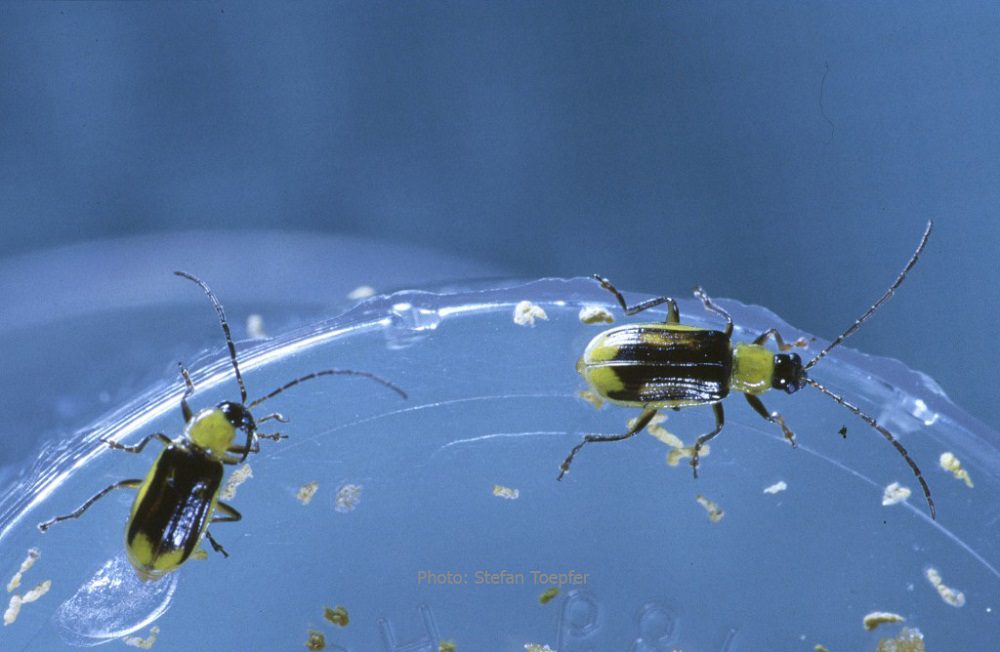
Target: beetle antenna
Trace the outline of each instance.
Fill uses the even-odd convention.
[[[824,394],[831,398],[863,420],[892,444],[907,462],[921,486],[930,512],[931,518],[936,520],[936,511],[929,487],[924,479],[920,470],[903,445],[885,428],[879,424],[875,419],[863,412],[857,407],[823,386],[812,378],[806,378],[805,382],[814,387]]]
[[[213,305],[219,318],[225,337],[230,355],[231,360],[240,389],[241,395],[241,403],[245,404],[247,400],[247,394],[244,382],[237,362],[236,353],[236,349],[232,338],[230,328],[226,319],[223,307],[213,292],[205,282],[194,276],[182,271],[174,271],[175,275],[185,278],[199,285],[204,291]]]
[[[806,364],[804,369],[808,370],[819,362],[829,351],[837,346],[858,330],[863,323],[869,318],[887,301],[891,298],[902,283],[909,272],[916,263],[923,251],[927,243],[933,227],[933,221],[928,221],[925,231],[915,251],[904,268],[895,281],[879,300],[873,304],[870,308],[847,329],[822,351]]]
[[[250,403],[247,407],[251,409],[262,403],[303,382],[324,376],[343,375],[364,377],[372,380],[384,386],[400,395],[404,399],[408,398],[407,393],[396,385],[374,374],[367,372],[344,369],[327,369],[308,374],[297,378],[288,382],[282,386],[259,398]]]

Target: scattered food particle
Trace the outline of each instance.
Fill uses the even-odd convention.
[[[4,625],[6,626],[12,624],[16,619],[20,611],[22,600],[21,596],[15,594],[11,596],[8,607],[4,614]]]
[[[40,551],[36,548],[30,548],[27,553],[27,556],[21,564],[18,572],[16,572],[7,585],[7,591],[8,593],[19,587],[24,573],[28,571],[34,564],[40,556]]]
[[[341,627],[346,627],[349,623],[349,617],[346,608],[339,604],[336,608],[325,607],[324,612],[324,618],[330,622]]]
[[[252,470],[249,463],[245,463],[234,471],[230,476],[220,495],[220,499],[229,500],[235,498],[238,487],[253,476]]]
[[[848,431],[848,430],[846,426],[842,426],[838,431],[838,433],[841,437],[846,439]]]
[[[906,500],[911,495],[911,491],[908,487],[901,485],[897,482],[893,482],[885,488],[882,501],[882,506],[889,506],[894,505]]]
[[[526,651],[527,652],[557,652],[548,646],[549,645],[545,645],[534,643],[529,643],[524,646]]]
[[[647,433],[664,443],[674,448],[682,448],[684,444],[682,440],[674,434],[669,431],[661,424],[667,420],[667,415],[658,412],[650,421],[645,429]],[[628,428],[634,427],[635,419],[628,421]]]
[[[297,492],[296,497],[303,505],[308,505],[318,490],[319,485],[317,481],[312,481],[300,487]]]
[[[932,567],[928,567],[925,572],[925,576],[938,592],[942,599],[948,604],[955,607],[960,607],[964,606],[966,600],[963,592],[951,588],[945,585],[938,570]]]
[[[953,453],[949,452],[945,452],[940,455],[939,462],[941,468],[952,473],[954,477],[964,481],[969,488],[973,488],[973,483],[967,471],[963,469],[961,463]]]
[[[724,512],[718,507],[716,503],[701,495],[697,495],[696,500],[708,513],[709,520],[714,523],[718,522],[724,517]]]
[[[868,631],[872,631],[880,625],[890,623],[905,622],[905,618],[899,614],[888,612],[875,611],[864,616],[863,621],[864,628]]]
[[[46,580],[41,583],[23,595],[22,600],[23,603],[28,603],[36,601],[50,590],[52,582],[51,580]]]
[[[262,315],[254,313],[247,317],[246,328],[248,336],[252,339],[258,340],[261,339],[267,339],[267,335],[264,329],[264,323]]]
[[[548,603],[558,596],[561,590],[557,587],[551,587],[541,594],[538,599],[539,603],[544,605]]]
[[[600,409],[604,403],[604,399],[594,392],[589,390],[582,390],[578,392],[578,396],[593,405],[596,409]]]
[[[308,639],[305,645],[307,649],[314,652],[324,650],[326,645],[323,633],[315,630],[310,630]]]
[[[362,485],[346,484],[340,487],[337,492],[334,506],[335,510],[342,513],[346,513],[354,510],[360,501],[362,490]]]
[[[829,650],[824,646],[820,644],[818,644],[814,646],[814,648],[815,652],[829,652]]]
[[[668,453],[667,456],[666,461],[669,466],[677,466],[682,459],[693,457],[694,447],[692,444],[692,446],[675,448]],[[701,447],[700,458],[707,457],[711,451],[710,445],[705,445]]]
[[[801,348],[807,348],[809,345],[809,341],[804,337],[800,337],[793,342],[793,346]],[[812,339],[815,340],[815,338]]]
[[[613,323],[614,319],[613,316],[607,309],[600,305],[585,305],[580,309],[579,318],[581,322],[586,324],[605,323]]]
[[[148,650],[152,648],[156,641],[160,629],[158,626],[154,626],[150,629],[148,638],[143,638],[138,636],[124,637],[122,640],[126,645]]]
[[[513,319],[516,324],[521,325],[534,326],[536,319],[548,320],[547,314],[541,307],[529,301],[521,301],[515,306]]]
[[[783,491],[787,490],[787,483],[784,481],[779,481],[767,487],[763,491],[763,493],[768,494],[776,494]]]
[[[376,291],[372,286],[363,285],[356,288],[347,295],[347,298],[351,300],[360,300],[369,298],[375,295]]]
[[[456,652],[457,648],[455,643],[451,640],[446,641],[442,639],[439,644],[438,652]]]
[[[514,500],[519,498],[519,490],[515,488],[510,488],[497,484],[493,484],[493,495],[499,497],[510,500]]]
[[[881,639],[878,644],[875,652],[925,652],[925,648],[922,633],[917,628],[908,628],[904,627],[896,638],[888,639]]]

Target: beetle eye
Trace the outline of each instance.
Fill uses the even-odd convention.
[[[228,422],[236,429],[242,428],[246,425],[247,417],[247,413],[243,406],[237,403],[229,402],[223,402],[217,406],[225,416]]]

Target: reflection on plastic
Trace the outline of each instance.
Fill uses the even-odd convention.
[[[53,617],[53,621],[63,639],[72,645],[87,647],[97,645],[126,636],[144,627],[157,619],[168,609],[178,581],[178,574],[173,573],[156,582],[142,582],[123,553],[106,562],[73,596],[60,605]]]

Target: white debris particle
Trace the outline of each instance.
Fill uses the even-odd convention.
[[[22,563],[19,569],[11,579],[7,585],[7,591],[8,593],[19,587],[24,573],[31,568],[40,556],[40,551],[36,548],[30,548],[27,553],[27,556]]]
[[[863,621],[863,626],[867,631],[871,631],[883,624],[905,622],[905,618],[899,614],[888,612],[875,611],[864,616]]]
[[[666,461],[669,466],[677,466],[682,459],[693,457],[694,450],[694,446],[688,446],[675,448],[667,454]],[[699,458],[707,457],[710,453],[711,449],[709,445],[703,445],[699,454]]]
[[[235,470],[230,476],[219,497],[225,500],[232,500],[236,495],[238,487],[253,476],[252,470],[250,464],[246,463]]]
[[[696,500],[708,513],[709,520],[714,523],[718,522],[724,517],[724,512],[719,508],[715,502],[701,495],[697,495]]]
[[[516,324],[524,326],[534,326],[536,319],[548,320],[547,314],[541,307],[529,301],[525,300],[518,303],[514,309],[513,319]]]
[[[973,488],[973,483],[967,471],[962,467],[961,463],[955,455],[949,451],[941,454],[939,460],[940,467],[952,473],[954,477],[964,481],[968,488]]]
[[[354,510],[361,499],[362,485],[349,484],[345,484],[338,489],[335,499],[334,507],[337,512],[346,513]]]
[[[319,487],[318,481],[312,481],[300,487],[297,492],[296,497],[303,505],[308,505],[316,493]]]
[[[22,602],[21,596],[15,594],[11,596],[8,607],[4,614],[4,625],[6,626],[12,624],[18,616]]]
[[[911,495],[911,491],[908,487],[901,485],[897,482],[893,482],[885,488],[882,500],[882,506],[889,506],[894,505],[906,500]]]
[[[126,644],[125,645],[136,647],[142,649],[151,649],[155,643],[160,630],[158,626],[153,626],[149,632],[149,637],[144,639],[144,638],[138,636],[126,637],[121,640]]]
[[[776,494],[783,491],[787,490],[787,483],[784,481],[779,481],[767,487],[763,491],[763,493],[768,494]]]
[[[547,645],[545,645],[534,643],[529,643],[524,646],[526,652],[557,652],[551,648]]]
[[[22,603],[28,603],[36,601],[50,590],[52,584],[52,580],[45,580],[22,596]]]
[[[515,488],[510,488],[497,484],[493,484],[493,495],[499,497],[510,500],[514,500],[519,498],[519,490]]]
[[[268,337],[264,329],[264,321],[262,315],[255,313],[247,316],[246,327],[248,336],[252,339],[265,339]]]
[[[586,324],[605,323],[613,323],[614,319],[613,316],[607,309],[600,305],[588,305],[581,306],[579,314],[579,318],[581,322]]]
[[[943,600],[948,604],[955,607],[961,607],[965,605],[966,600],[963,592],[951,588],[945,585],[938,570],[932,567],[926,568],[925,575],[928,580],[937,591]]]
[[[347,298],[351,300],[360,300],[369,298],[375,295],[376,291],[372,286],[363,285],[356,288],[347,295]]]

